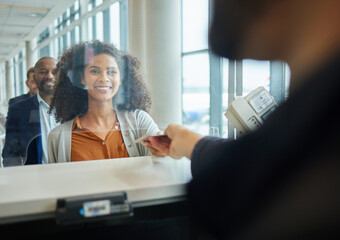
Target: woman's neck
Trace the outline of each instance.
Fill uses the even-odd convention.
[[[94,103],[89,101],[88,107],[88,111],[81,118],[80,116],[81,125],[85,127],[87,127],[91,129],[111,129],[114,123],[117,122],[115,110],[112,104],[112,102],[102,103]]]

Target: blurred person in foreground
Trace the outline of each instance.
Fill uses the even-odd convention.
[[[232,59],[285,60],[291,68],[291,81],[288,99],[271,115],[260,129],[236,140],[232,140],[210,137],[203,137],[178,125],[170,125],[165,131],[169,139],[164,142],[155,137],[150,137],[144,144],[152,149],[153,154],[159,156],[169,155],[175,158],[186,157],[191,159],[193,179],[188,188],[189,201],[192,215],[198,229],[204,229],[208,235],[221,239],[327,239],[339,237],[340,225],[339,189],[340,177],[340,124],[340,30],[340,0],[214,0],[213,19],[209,35],[211,49],[218,55]]]

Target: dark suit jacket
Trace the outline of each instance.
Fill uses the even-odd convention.
[[[203,225],[206,231],[221,239],[333,239],[335,233],[339,238],[340,232],[340,91],[340,54],[336,59],[332,59],[318,72],[305,81],[304,85],[291,94],[287,100],[268,118],[263,127],[252,133],[233,141],[209,137],[204,138],[197,143],[192,155],[192,168],[193,180],[189,185],[188,190],[192,216],[201,230]]]
[[[26,159],[26,155],[27,149],[29,144],[32,143],[31,150],[34,150],[30,158],[26,164],[29,164],[41,162],[38,158],[38,152],[40,157],[42,148],[40,136],[41,134],[40,121],[39,104],[37,99],[37,95],[31,97],[21,101],[12,104],[9,108],[6,125],[6,134],[5,145],[2,154],[4,166],[8,166],[21,165]]]
[[[27,99],[27,98],[31,97],[30,93],[29,92],[25,94],[23,94],[21,95],[10,99],[8,103],[9,106],[21,100]]]

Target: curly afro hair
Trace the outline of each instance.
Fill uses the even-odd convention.
[[[72,46],[62,54],[56,68],[56,86],[50,109],[51,113],[55,108],[55,113],[56,121],[63,123],[86,113],[88,109],[88,95],[84,85],[81,82],[87,63],[95,56],[101,54],[106,54],[114,57],[117,62],[121,75],[121,79],[122,83],[117,93],[113,99],[113,105],[118,110],[132,111],[136,109],[140,109],[148,112],[151,106],[151,99],[148,91],[140,73],[140,62],[134,57],[119,50],[112,44],[96,40],[91,42],[81,42]]]

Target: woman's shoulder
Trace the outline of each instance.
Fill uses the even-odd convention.
[[[134,119],[136,120],[147,119],[151,118],[149,114],[148,113],[144,111],[139,109],[134,109],[136,110],[126,111],[119,111],[117,112],[118,118],[123,119]]]
[[[71,132],[72,128],[72,127],[74,119],[73,119],[71,120],[70,120],[62,124],[61,124],[53,129],[51,131],[52,134],[55,134],[60,133],[65,130],[70,130]]]

